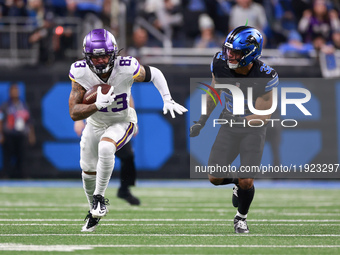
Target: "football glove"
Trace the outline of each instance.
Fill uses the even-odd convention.
[[[113,87],[111,87],[107,94],[102,94],[100,85],[97,89],[97,95],[95,104],[98,110],[101,110],[107,107],[112,104],[113,101],[116,96],[113,92]]]
[[[173,119],[174,117],[175,119],[175,115],[174,111],[175,112],[179,114],[182,115],[183,113],[189,111],[186,108],[181,105],[177,103],[172,99],[166,99],[165,101],[164,99],[163,114],[166,115],[168,111],[169,111]]]
[[[199,135],[200,134],[200,130],[204,127],[205,124],[200,122],[201,121],[194,121],[195,124],[190,127],[190,135],[188,136],[193,137],[195,137]]]

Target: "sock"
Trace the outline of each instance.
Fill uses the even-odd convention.
[[[237,216],[241,218],[246,219],[247,218],[247,214],[243,215],[245,214],[238,213],[240,212],[238,210],[235,216]]]
[[[95,195],[100,195],[104,196],[110,179],[113,171],[115,159],[115,154],[116,149],[115,145],[111,142],[106,141],[102,141],[99,143],[98,150],[98,158],[97,169],[96,188],[94,192]]]
[[[221,184],[218,185],[226,185],[231,183],[238,184],[238,178],[224,178]]]
[[[96,185],[96,175],[90,175],[83,172],[82,171],[82,175],[83,187],[88,201],[90,209],[91,209],[92,205],[93,195]]]
[[[239,187],[238,192],[238,198],[239,202],[238,207],[238,212],[243,215],[247,215],[248,212],[254,196],[255,190],[254,186],[253,185],[250,189],[246,190],[244,190]]]

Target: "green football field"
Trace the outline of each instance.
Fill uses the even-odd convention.
[[[236,211],[231,204],[232,186],[204,188],[134,188],[133,192],[141,198],[142,205],[138,207],[131,206],[116,197],[116,187],[110,187],[105,195],[110,199],[109,214],[102,219],[95,233],[80,233],[88,208],[81,184],[76,187],[0,187],[0,254],[93,254],[97,255],[106,254],[340,254],[340,189],[291,189],[257,188],[254,201],[248,216],[248,223],[251,233],[247,235],[234,235],[232,221]]]

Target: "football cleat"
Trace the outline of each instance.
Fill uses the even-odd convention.
[[[93,195],[92,208],[90,212],[91,212],[93,218],[100,218],[106,215],[108,211],[106,205],[109,205],[109,200],[104,198],[102,195]]]
[[[85,225],[82,228],[81,232],[91,232],[95,231],[96,228],[100,220],[100,218],[93,218],[91,213],[90,212],[89,210],[88,213],[84,220],[86,221]]]
[[[249,229],[247,225],[246,218],[242,218],[238,216],[235,216],[234,221],[234,225],[235,233],[249,233]]]
[[[138,205],[136,206],[140,205],[140,200],[136,197],[132,195],[129,189],[121,189],[121,188],[118,190],[117,197],[127,201],[130,205]]]
[[[237,208],[238,206],[238,186],[236,185],[234,185],[233,189],[232,202],[233,206]]]

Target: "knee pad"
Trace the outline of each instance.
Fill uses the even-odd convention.
[[[114,153],[116,152],[116,148],[114,144],[112,142],[106,141],[100,141],[98,147],[98,157],[101,158],[112,158],[112,160],[115,156]]]

